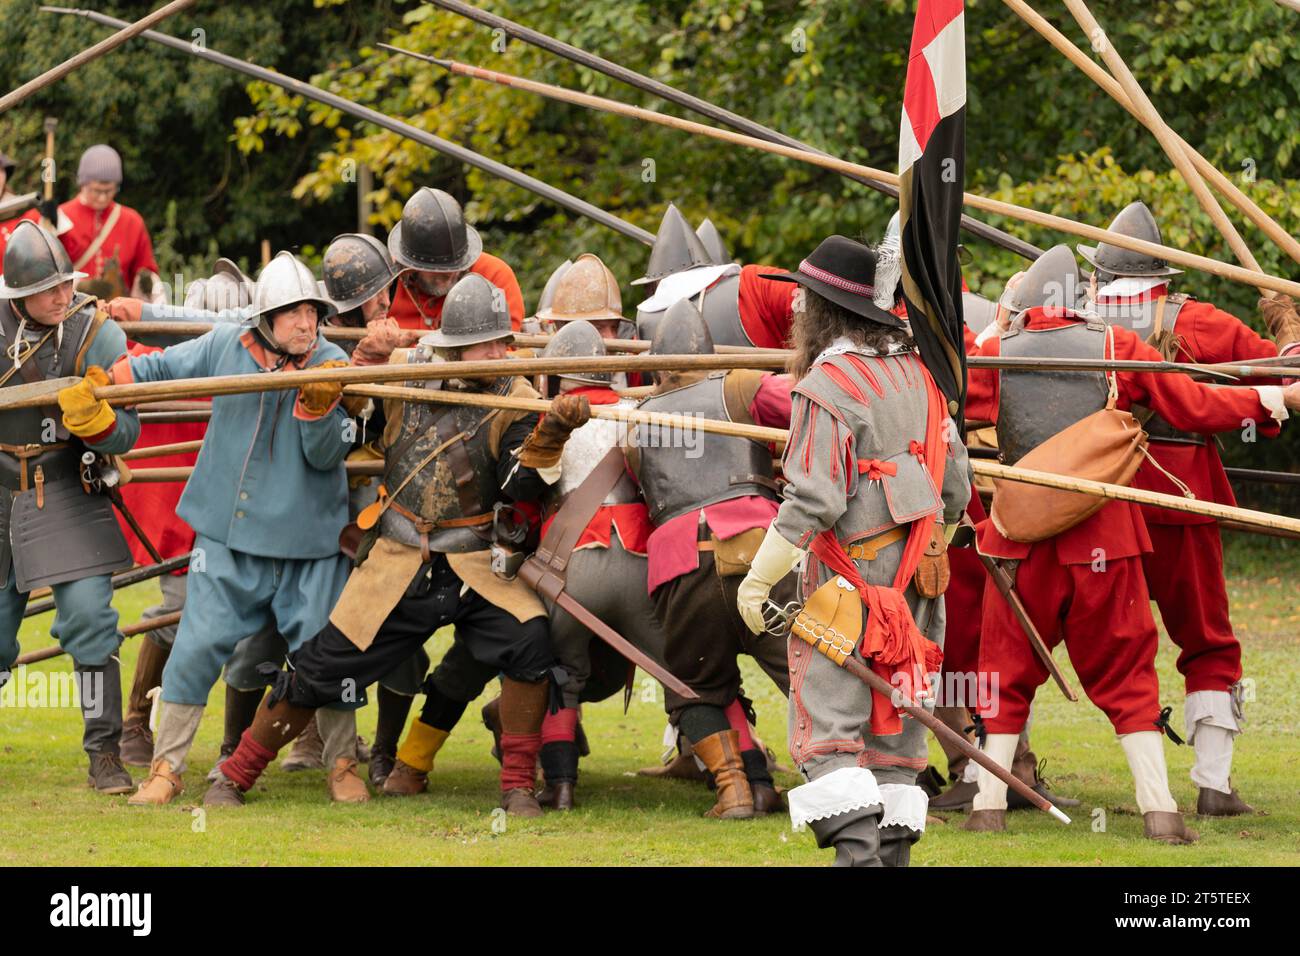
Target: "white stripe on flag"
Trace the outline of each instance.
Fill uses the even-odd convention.
[[[921,148],[915,136],[911,120],[905,108],[901,111],[901,121],[899,139],[899,156],[898,172],[901,176],[922,154]]]
[[[966,97],[964,14],[952,19],[924,49],[923,53],[929,66],[935,85],[937,104],[940,117],[946,117],[958,111],[965,105]]]

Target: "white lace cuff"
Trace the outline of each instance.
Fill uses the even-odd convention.
[[[929,797],[919,786],[899,784],[885,784],[879,786],[883,804],[883,816],[879,823],[879,827],[892,826],[903,826],[917,832],[923,832],[925,828]]]
[[[813,781],[790,790],[787,794],[792,826],[798,828],[812,821],[819,820],[882,803],[882,794],[871,771],[865,768],[853,767],[841,767]]]

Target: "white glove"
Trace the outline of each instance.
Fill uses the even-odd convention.
[[[765,630],[763,608],[772,587],[794,568],[804,554],[804,550],[788,542],[771,526],[767,531],[766,535],[738,589],[737,606],[742,618],[751,631],[757,635]]]

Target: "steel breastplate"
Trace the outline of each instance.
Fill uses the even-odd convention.
[[[999,443],[999,460],[1011,466],[1039,444],[1085,417],[1105,407],[1109,395],[1105,374],[1059,371],[1026,371],[1000,370],[1000,394],[996,429]],[[1049,358],[1102,358],[1105,346],[1105,326],[1101,323],[1080,323],[1050,329],[1036,330],[1013,330],[1001,336],[1001,354],[1006,357]]]
[[[496,462],[489,447],[490,423],[488,409],[407,402],[403,408],[402,426],[398,438],[386,455],[385,485],[398,505],[422,519],[433,523],[487,513],[500,498],[496,477]],[[450,442],[431,462],[424,461],[436,448]]]
[[[0,444],[12,446],[35,446],[57,443],[65,444],[70,447],[54,449],[26,459],[29,475],[40,465],[47,480],[77,476],[83,444],[63,428],[59,406],[55,404],[0,412]],[[51,379],[75,375],[76,356],[86,338],[95,312],[93,299],[82,294],[83,306],[63,322],[62,335],[51,336],[27,362],[40,372],[40,379]],[[0,356],[0,375],[14,368],[10,350],[16,337],[19,323],[9,300],[0,300],[0,332],[3,336],[4,348]],[[20,459],[13,454],[0,450],[0,486],[16,490],[20,487]],[[13,373],[3,387],[7,388],[26,384],[21,370]],[[36,344],[25,333],[24,340]]]
[[[777,500],[770,450],[766,446],[750,440],[708,433],[695,429],[662,428],[641,424],[632,431],[632,442],[638,447],[637,473],[653,523],[660,524],[696,508],[736,498],[757,495]],[[725,371],[686,386],[644,399],[639,408],[645,411],[699,416],[712,419],[729,420],[723,388]]]
[[[745,331],[739,313],[738,297],[741,276],[737,273],[723,278],[701,293],[698,305],[715,345],[725,345],[753,347],[753,343]]]

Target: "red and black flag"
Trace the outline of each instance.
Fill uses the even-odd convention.
[[[903,291],[912,332],[925,363],[949,403],[950,412],[960,427],[963,418],[966,384],[960,268],[957,251],[964,186],[966,78],[963,0],[919,0],[908,63],[899,142],[900,232],[903,261]]]

